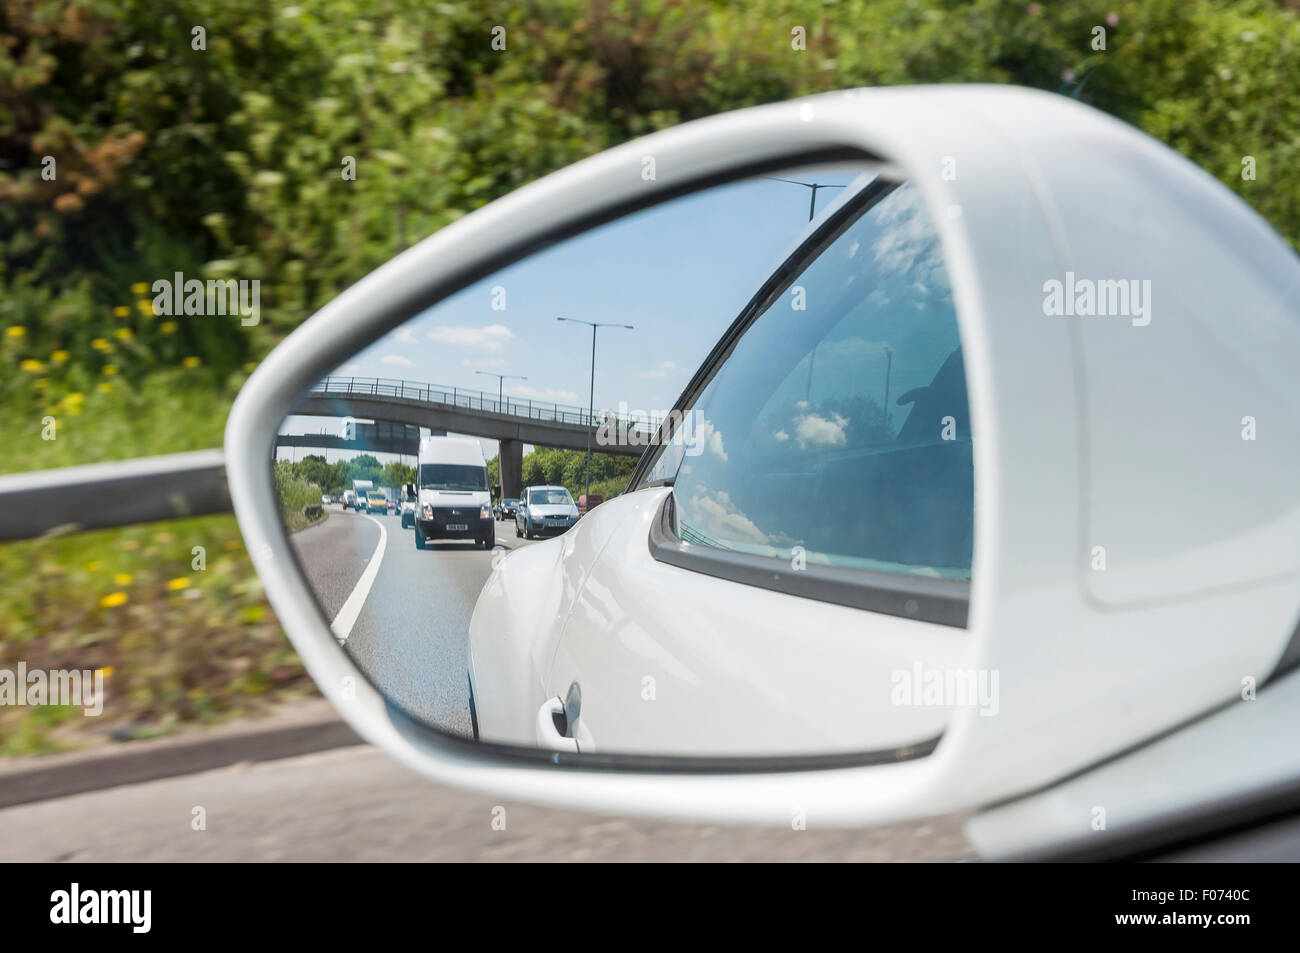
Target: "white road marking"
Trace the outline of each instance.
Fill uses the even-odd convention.
[[[360,514],[380,528],[379,542],[371,556],[368,564],[353,590],[331,624],[331,628],[340,645],[346,642],[372,587],[385,551],[387,539],[386,529],[382,523],[367,514]]]

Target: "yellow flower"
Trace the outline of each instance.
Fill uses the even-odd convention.
[[[116,306],[113,310],[114,317],[123,318],[130,316],[130,308],[127,306]]]
[[[177,328],[177,324],[173,321],[168,321],[159,326],[163,334],[172,334]]]
[[[141,299],[136,302],[138,310],[144,315],[149,316],[153,316],[153,311],[152,302],[147,299]]]
[[[102,368],[102,373],[106,376],[113,376],[117,374],[119,370],[117,366],[109,363]]]
[[[114,389],[112,384],[110,382],[102,381],[98,383],[96,388],[97,392],[107,394],[112,393]]]
[[[89,561],[85,566],[86,570],[92,572],[96,572],[101,568],[102,564],[99,560]]]
[[[115,330],[115,336],[123,341],[130,340],[133,336],[133,331],[128,327],[123,327]]]
[[[35,373],[39,373],[45,370],[45,365],[40,361],[32,359],[25,359],[20,364],[20,369],[25,372]]]
[[[6,328],[6,336],[12,338],[20,338],[26,335],[26,328],[22,326],[10,326]]]
[[[132,574],[119,572],[114,575],[114,583],[120,586],[124,586],[128,585],[132,582],[133,578]]]
[[[131,292],[137,295],[145,295],[149,287],[145,282],[138,282],[131,285]]]
[[[110,342],[103,338],[97,338],[91,341],[92,348],[102,352],[107,352],[111,350],[112,346]]]
[[[155,542],[163,543],[170,542],[173,538],[171,534],[167,532],[160,532],[155,534],[153,538]]]
[[[95,670],[96,673],[104,677],[111,677],[114,673],[114,667],[110,666],[105,666]]]
[[[61,349],[53,351],[50,357],[54,363],[64,363],[69,359],[70,355],[69,351]]]
[[[167,584],[167,588],[172,591],[176,591],[186,589],[191,584],[187,578],[179,577],[170,580]]]
[[[102,597],[100,601],[100,605],[106,608],[110,608],[122,605],[127,601],[128,597],[126,593],[122,592],[114,592]]]
[[[182,366],[188,369],[196,368],[201,365],[200,359],[196,356],[186,356],[182,362]]]

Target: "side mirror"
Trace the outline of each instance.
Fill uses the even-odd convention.
[[[234,509],[274,609],[319,687],[363,737],[434,779],[579,808],[737,822],[869,824],[1014,802],[1111,761],[1234,700],[1239,670],[1267,680],[1287,654],[1300,595],[1300,516],[1288,478],[1300,465],[1300,442],[1262,443],[1240,464],[1175,409],[1180,399],[1206,409],[1207,389],[1181,383],[1179,357],[1214,353],[1204,332],[1222,313],[1279,315],[1297,268],[1281,240],[1261,234],[1244,206],[1168,150],[1071,100],[1018,90],[932,88],[839,93],[692,122],[583,161],[460,219],[351,286],[290,336],[254,373],[230,415],[225,441]],[[495,536],[483,451],[471,439],[420,482],[437,499],[402,530],[344,513],[355,546],[323,556],[371,560],[348,568],[367,588],[341,612],[305,567],[314,529],[287,534],[264,453],[290,415],[344,416],[413,425],[497,442],[503,491],[519,492],[523,446],[592,449],[613,476],[568,481],[607,494],[576,526],[544,516]],[[595,419],[591,408],[465,390],[460,346],[502,347],[518,373],[546,340],[572,331],[573,371],[554,390],[584,393],[588,361],[605,360],[617,388],[699,365],[646,448],[630,413]],[[1180,319],[1149,327],[1050,314],[1044,289],[1074,261],[1100,276],[1124,276],[1134,261],[1175,286],[1190,278],[1168,242],[1189,242],[1205,267]],[[1236,374],[1233,393],[1288,420],[1298,333],[1273,321],[1259,336],[1282,341],[1259,381]],[[1246,493],[1206,502],[1194,527],[1162,481],[1196,470],[1196,456]],[[364,607],[373,599],[431,599],[399,617],[425,619],[439,644],[415,644]],[[425,381],[383,381],[388,334],[402,327]],[[472,578],[473,613],[450,622],[437,580]],[[1103,228],[1095,198],[1112,187],[1130,201],[1131,229]],[[1168,431],[1152,432],[1117,402],[1133,392],[1161,402]],[[652,350],[711,317],[717,324],[713,350]],[[1142,233],[1142,223],[1196,207],[1163,244]],[[439,684],[426,696],[400,666],[437,660]],[[848,520],[832,504],[854,494],[868,502]],[[1088,561],[1103,538],[1113,559],[1103,574]],[[491,309],[493,286],[510,287],[510,312]],[[374,369],[374,380],[332,373],[347,363]],[[1170,369],[1158,395],[1145,386],[1153,367]],[[383,589],[415,572],[431,585]],[[613,288],[626,309],[607,331]],[[1140,453],[1146,468],[1116,467],[1126,453]],[[1262,288],[1263,262],[1282,277]]]

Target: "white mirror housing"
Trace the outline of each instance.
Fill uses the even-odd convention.
[[[1291,249],[1248,207],[1193,164],[1129,126],[1064,97],[1012,88],[947,86],[846,91],[736,112],[667,130],[587,159],[475,211],[396,257],[321,309],[260,365],[234,406],[226,432],[226,458],[234,509],[275,611],[320,688],[362,736],[434,780],[574,808],[785,825],[800,810],[810,826],[871,824],[980,807],[1035,792],[1235,700],[1246,676],[1262,685],[1287,661],[1300,607],[1300,505],[1293,481],[1300,470],[1300,265]],[[873,157],[918,186],[941,240],[963,340],[975,457],[975,536],[969,614],[958,669],[997,674],[998,710],[957,707],[932,753],[896,764],[856,764],[848,757],[801,770],[661,769],[626,771],[516,754],[439,735],[389,705],[340,650],[298,570],[277,516],[266,460],[280,422],[320,375],[413,314],[532,249],[615,216],[725,179],[807,159]],[[1078,305],[1083,282],[1138,282],[1123,314],[1056,313],[1054,281]],[[1241,450],[1244,417],[1258,421],[1259,437]]]

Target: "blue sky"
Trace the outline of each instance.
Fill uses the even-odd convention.
[[[809,189],[760,177],[714,188],[659,205],[600,227],[516,263],[440,302],[343,364],[336,374],[391,378],[497,393],[498,382],[475,371],[527,376],[503,382],[506,396],[581,406],[587,405],[592,333],[586,326],[556,321],[556,317],[634,325],[636,330],[600,329],[596,346],[595,408],[615,408],[623,400],[631,409],[661,413],[670,409],[701,361],[759,287],[808,228]],[[818,183],[849,184],[863,172],[863,168],[843,165],[778,173],[783,177]],[[282,431],[315,432],[326,422],[319,418],[289,418]],[[817,193],[818,219],[843,191],[826,188]],[[484,441],[485,454],[496,453],[494,441]]]

